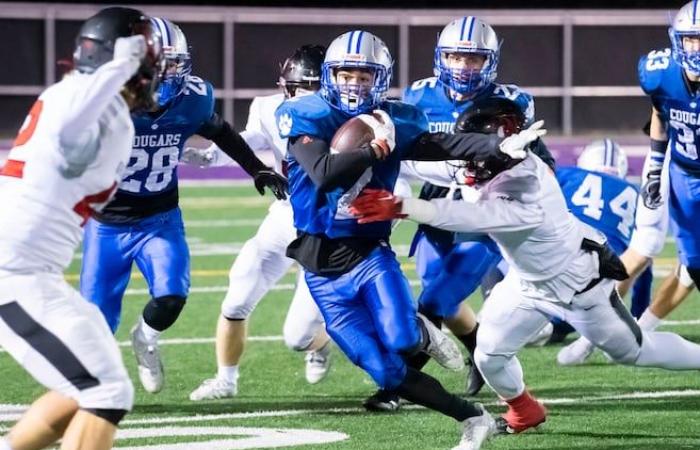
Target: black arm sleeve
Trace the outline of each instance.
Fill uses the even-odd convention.
[[[424,133],[418,139],[409,153],[405,154],[402,159],[432,161],[455,159],[465,159],[479,161],[495,158],[502,159],[504,155],[499,151],[499,144],[503,140],[494,134],[468,133]]]
[[[290,139],[288,150],[304,169],[318,189],[324,191],[333,189],[337,187],[350,187],[368,167],[372,165],[376,159],[373,149],[368,144],[355,150],[335,154],[331,154],[328,143],[320,139],[295,137]]]
[[[229,123],[216,113],[214,113],[209,121],[203,124],[197,132],[197,134],[212,141],[226,154],[234,160],[250,175],[254,177],[259,171],[268,168],[265,164],[256,157],[253,151],[241,136],[233,129]]]
[[[554,157],[540,137],[536,141],[531,144],[531,151],[541,158],[543,162],[549,166],[553,171],[556,170],[556,162]]]

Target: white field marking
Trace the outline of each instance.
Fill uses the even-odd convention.
[[[186,220],[186,228],[205,228],[236,227],[257,226],[261,224],[261,218],[250,218],[248,219],[213,220]]]
[[[121,450],[194,450],[230,450],[264,448],[290,447],[304,445],[331,443],[349,439],[348,435],[343,433],[304,429],[230,427],[229,427],[161,427],[157,428],[118,429],[116,440],[155,437],[179,437],[192,436],[198,439],[190,442],[184,442],[179,438],[177,443],[142,445],[124,447],[120,446],[115,448]],[[201,436],[210,436],[212,440],[205,441],[201,440]],[[242,436],[238,439],[232,436]]]
[[[239,254],[244,242],[216,243],[203,243],[200,241],[194,241],[188,237],[188,241],[190,249],[190,255],[194,257],[221,255],[226,255],[235,256]],[[397,245],[392,247],[398,256],[408,257],[409,245]],[[81,260],[84,253],[78,252],[73,255],[73,260]]]
[[[360,407],[349,407],[345,408],[300,409],[265,411],[256,411],[176,417],[171,416],[165,417],[149,417],[141,419],[125,419],[119,424],[126,425],[143,425],[181,423],[194,423],[220,420],[243,419],[251,419],[267,417],[282,417],[315,414],[328,414],[358,412],[365,410]],[[538,398],[543,403],[552,405],[559,404],[563,405],[626,400],[677,398],[696,397],[700,396],[700,390],[669,390],[669,391],[635,392],[597,396],[582,397]],[[19,419],[29,406],[12,404],[8,405],[0,404],[0,422],[11,422]],[[499,406],[504,404],[500,401],[483,402],[487,406]],[[424,409],[418,405],[405,405],[405,409]]]
[[[263,208],[269,206],[273,201],[273,197],[269,196],[222,196],[220,197],[206,196],[200,197],[188,197],[180,198],[179,203],[182,208],[190,210],[195,209],[199,210],[206,209],[232,207],[244,206],[245,207],[259,207]]]

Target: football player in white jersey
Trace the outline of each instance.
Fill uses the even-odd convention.
[[[424,200],[399,198],[385,191],[368,192],[354,202],[353,208],[362,223],[401,217],[453,231],[488,233],[497,243],[510,268],[504,280],[495,286],[480,313],[481,323],[478,333],[475,361],[487,383],[509,406],[501,424],[505,431],[520,432],[538,425],[546,419],[546,410],[527,390],[523,380],[523,371],[515,354],[548,322],[550,316],[562,317],[619,363],[679,370],[700,368],[700,346],[671,333],[642,331],[621,302],[613,281],[627,276],[623,265],[608,246],[602,233],[576,219],[568,210],[563,194],[550,168],[536,155],[530,152],[512,151],[542,132],[540,123],[507,138],[501,143],[502,151],[515,159],[511,168],[498,173],[475,162],[469,166],[479,187],[480,197],[471,204],[444,199]],[[465,127],[462,131],[484,130],[484,123],[494,130],[502,127],[485,119],[475,128]]]
[[[244,244],[229,273],[229,288],[222,304],[222,312],[217,322],[216,347],[218,371],[216,377],[204,381],[189,397],[194,401],[231,397],[237,394],[238,365],[245,347],[247,320],[261,299],[287,272],[294,261],[284,255],[288,244],[296,238],[291,207],[288,200],[276,200],[271,206],[256,235]],[[270,149],[275,153],[275,171],[284,172],[287,142],[279,137],[274,112],[285,99],[312,93],[319,89],[320,71],[325,52],[322,46],[303,45],[282,65],[279,84],[284,93],[255,98],[250,107],[248,122],[242,136],[254,150]],[[299,269],[296,288],[285,322],[283,334],[286,345],[293,350],[306,352],[306,380],[313,385],[326,377],[330,363],[330,339],[323,326],[323,319],[310,294],[303,275],[303,271]],[[182,160],[201,165],[223,165],[233,162],[215,146],[203,150],[187,149]]]
[[[110,449],[118,423],[133,405],[133,389],[116,343],[97,308],[83,299],[62,277],[82,237],[82,227],[89,216],[107,202],[115,190],[130,153],[134,131],[129,110],[149,106],[164,68],[160,37],[143,13],[135,9],[114,7],[102,10],[83,24],[78,35],[74,57],[75,70],[42,93],[34,104],[16,139],[0,175],[0,226],[3,230],[0,240],[0,344],[40,383],[50,390],[40,398],[0,442],[1,450],[43,448],[62,438],[61,449]]]

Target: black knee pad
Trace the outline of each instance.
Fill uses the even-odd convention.
[[[686,267],[689,274],[694,283],[695,283],[696,287],[700,288],[700,268],[694,268]]]
[[[127,413],[127,410],[115,409],[96,409],[91,408],[89,409],[85,408],[84,410],[109,422],[116,426],[119,424],[119,423]]]
[[[185,304],[186,298],[178,296],[162,296],[164,297],[154,298],[149,301],[144,308],[143,313],[144,322],[152,328],[158,331],[163,331],[171,326],[178,318]]]

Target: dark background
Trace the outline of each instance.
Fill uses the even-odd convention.
[[[308,43],[328,43],[339,34],[354,28],[361,28],[376,34],[386,42],[396,60],[393,86],[398,87],[398,72],[407,63],[410,80],[431,76],[434,45],[440,26],[409,26],[410,61],[398,60],[399,27],[395,25],[319,25],[234,23],[234,89],[273,89],[279,73],[279,64],[298,46]],[[637,59],[652,49],[664,48],[669,45],[666,26],[573,26],[573,86],[637,86]],[[555,87],[563,85],[562,63],[563,28],[559,26],[530,26],[494,25],[503,44],[499,66],[498,81],[522,86]],[[44,19],[0,19],[0,58],[7,63],[0,72],[0,85],[44,85]],[[572,121],[574,134],[606,133],[636,133],[649,117],[649,102],[645,97],[573,97]],[[217,88],[223,88],[224,56],[223,42],[224,24],[178,21],[192,48],[195,74],[210,81]],[[496,9],[506,7],[543,8],[557,6],[594,8],[599,6],[676,9],[685,2],[631,1],[544,1],[516,2],[507,0],[454,2],[431,0],[431,7],[466,7]],[[18,96],[0,95],[0,136],[9,137],[15,134],[35,97],[31,95]],[[228,1],[229,5],[263,6],[267,5],[357,7],[368,5],[385,8],[395,5],[418,9],[428,3],[420,1],[335,1],[331,2],[262,0],[254,2]],[[57,19],[55,23],[56,59],[70,59],[80,21]],[[550,131],[557,133],[562,129],[562,97],[536,97],[536,115],[546,120]],[[232,100],[236,128],[245,126],[250,99]],[[166,4],[187,4],[176,0]],[[221,112],[222,103],[220,99],[216,104]]]

